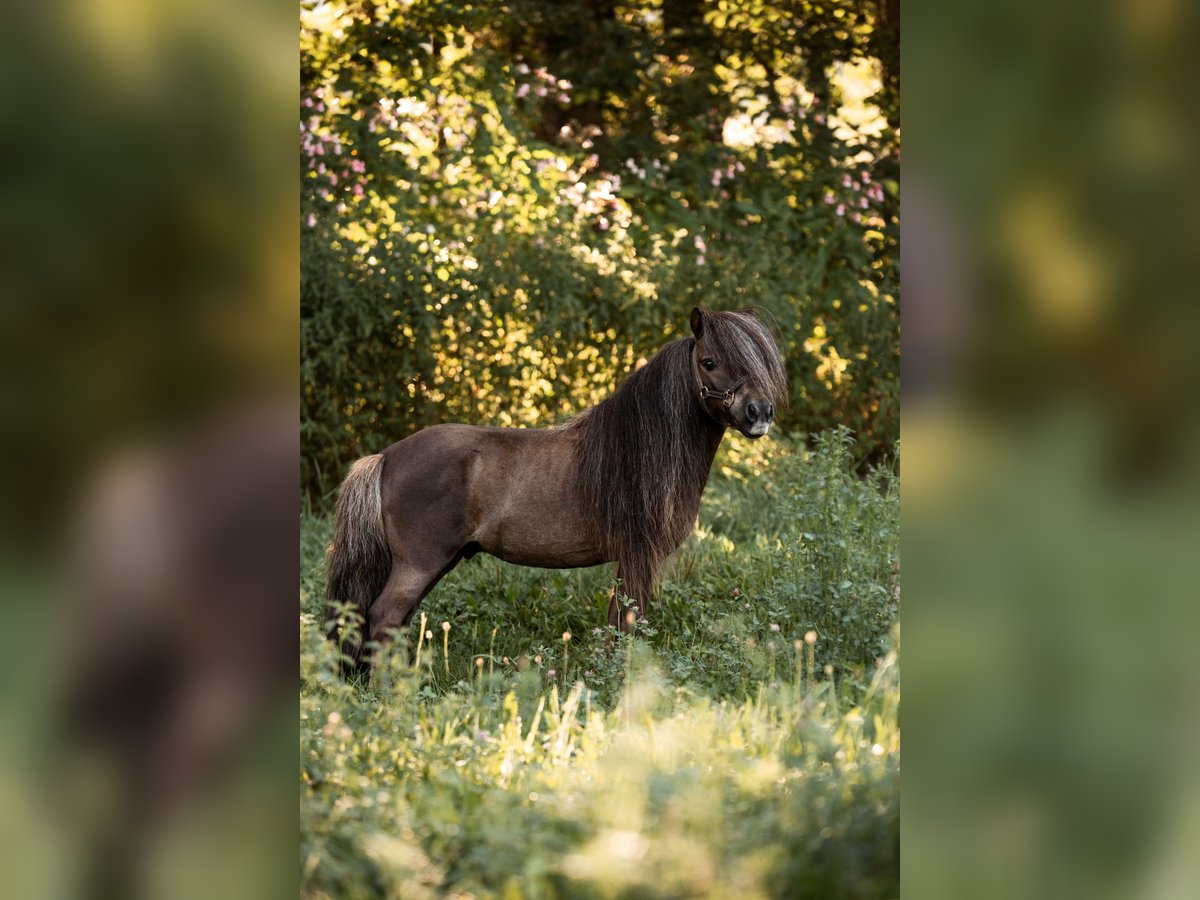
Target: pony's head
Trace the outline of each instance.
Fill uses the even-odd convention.
[[[767,434],[777,409],[787,401],[787,385],[783,362],[777,343],[768,328],[749,310],[724,312],[703,310],[697,307],[692,309],[690,323],[694,338],[691,364],[701,405],[720,424],[735,428],[748,437],[757,438]]]

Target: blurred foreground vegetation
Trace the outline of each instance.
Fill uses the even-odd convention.
[[[786,442],[729,442],[718,458],[697,533],[676,556],[643,635],[606,650],[606,606],[612,582],[608,567],[562,572],[519,568],[483,556],[462,564],[437,587],[418,612],[425,623],[400,636],[420,651],[395,650],[371,688],[340,679],[332,645],[320,634],[321,556],[330,531],[327,518],[306,514],[302,528],[301,851],[303,894],[310,897],[682,897],[879,897],[899,895],[898,485],[892,470],[857,477],[849,434],[843,430],[822,436],[814,453]]]
[[[425,2],[303,3],[301,18],[301,277],[303,482],[323,495],[335,487],[349,462],[437,421],[544,426],[596,403],[637,361],[684,332],[690,307],[762,307],[774,316],[787,357],[793,396],[781,426],[806,435],[843,423],[855,430],[863,458],[881,459],[898,432],[898,49],[892,3],[613,2],[609,0]]]

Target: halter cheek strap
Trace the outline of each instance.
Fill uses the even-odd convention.
[[[709,398],[715,398],[720,400],[723,408],[729,411],[735,400],[736,392],[741,389],[748,380],[748,376],[741,378],[725,391],[716,391],[704,385],[700,377],[699,369],[696,364],[695,355],[695,340],[692,344],[692,366],[697,383],[701,405]]]

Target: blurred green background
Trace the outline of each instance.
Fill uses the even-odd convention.
[[[26,897],[105,896],[87,851],[98,835],[119,846],[132,818],[102,754],[85,755],[72,727],[81,724],[65,699],[78,684],[81,658],[108,650],[115,665],[92,680],[102,693],[114,669],[142,651],[165,652],[156,623],[180,621],[190,593],[295,642],[297,486],[287,470],[299,454],[293,405],[298,372],[295,9],[261,3],[113,0],[7,6],[0,42],[0,143],[5,172],[0,227],[0,655],[0,894]],[[143,895],[249,897],[295,894],[295,705],[291,694],[263,687],[279,683],[281,664],[260,654],[260,671],[235,683],[225,698],[254,704],[254,726],[221,747],[220,776],[191,791],[172,816],[153,821],[140,858]],[[142,678],[111,699],[110,744],[144,771],[169,760],[204,760],[210,734],[222,730],[220,701],[170,746],[154,728],[121,727],[142,714],[155,725],[188,719],[182,680]],[[271,459],[289,514],[268,530],[237,514],[223,516],[203,547],[194,539],[203,504],[179,503],[177,489],[222,498],[254,462],[243,453],[212,452],[238,412],[249,411],[283,450]],[[107,518],[90,548],[125,589],[105,593],[98,578],[81,577],[83,513],[119,472],[140,473],[151,492],[110,491]],[[235,630],[190,628],[187,653],[168,651],[177,672],[217,658],[236,642]],[[114,617],[150,569],[168,577],[143,594],[146,615],[116,625]],[[209,592],[199,584],[213,577],[229,585],[249,569],[264,575],[256,589]],[[154,518],[151,538],[123,529],[139,505]],[[208,556],[202,576],[181,574],[181,556]],[[188,477],[169,486],[152,473],[187,465]],[[294,653],[281,675],[295,672]]]
[[[918,897],[1194,896],[1200,815],[1194,562],[1197,539],[1195,261],[1198,257],[1197,6],[1175,0],[1138,3],[913,3],[904,4],[904,541],[908,761],[904,787],[903,895]],[[64,870],[62,837],[49,833],[32,772],[44,682],[62,660],[49,617],[46,523],[60,519],[104,450],[187,421],[263,379],[295,383],[297,248],[295,10],[262,4],[85,1],[8,9],[2,59],[10,85],[2,106],[7,160],[2,317],[5,529],[5,837],[7,887],[32,896]],[[438,71],[479,85],[443,94],[500,98],[522,148],[531,133],[575,172],[593,150],[626,188],[649,160],[573,130],[569,145],[540,110],[560,108],[536,70],[586,83],[572,68],[637,40],[594,41],[572,56],[533,43],[546,30],[527,17],[514,30],[530,73],[479,65],[486,48]],[[575,297],[619,297],[646,312],[653,328],[681,327],[689,298],[646,300],[635,290],[652,264],[636,241],[650,210],[630,207],[628,221],[558,215],[559,201],[518,202],[506,222],[532,208],[551,210],[563,245],[525,246],[521,272],[569,273]],[[704,165],[678,190],[689,216],[678,264],[704,271],[713,306],[759,298],[726,209],[702,213],[722,225],[723,243],[700,229],[702,191],[730,190],[723,173],[735,162],[731,198],[745,202],[758,154],[789,153],[787,144]],[[371,381],[352,381],[307,373],[306,442],[323,442],[314,424],[331,410],[337,454],[304,473],[309,488],[331,489],[335,468],[388,429]],[[307,190],[299,220],[306,256],[346,278],[324,278],[326,289],[353,293],[368,267],[347,213],[379,194],[384,177],[334,202]],[[617,83],[595,124],[619,139],[621,113],[649,77],[667,136],[688,119],[665,80],[681,49],[656,71],[646,57],[603,71]],[[581,308],[538,334],[550,345],[652,349],[665,338]],[[445,208],[411,198],[400,173],[380,196],[444,240],[493,248],[474,260],[484,272],[502,237],[525,242],[521,227],[451,229]],[[738,17],[776,11],[819,49],[823,14],[803,4],[734,5],[724,27],[753,51],[779,29],[743,27]],[[619,227],[618,259],[639,247],[633,289],[587,287],[611,276],[571,260],[574,246],[603,247]],[[821,406],[850,388],[811,381],[841,365],[816,342],[791,367]],[[295,732],[288,731],[254,773],[282,775],[284,796],[294,797]],[[814,338],[817,310],[829,328],[847,327],[820,305],[839,296],[793,285],[813,295],[811,331],[774,306],[790,341]],[[390,339],[353,348],[394,362],[391,328],[345,305],[344,322]],[[229,855],[226,847],[175,875],[196,890]],[[437,35],[476,31],[466,16],[420,35],[427,48],[466,47]],[[366,156],[366,145],[323,111],[317,130]],[[882,85],[895,96],[895,49],[879,45]],[[534,421],[524,406],[471,412],[465,395],[462,414]],[[800,271],[817,251],[793,240],[783,267]],[[320,64],[304,70],[301,92],[354,90],[313,77]],[[825,171],[825,153],[797,153],[791,170]],[[396,383],[420,373],[432,391],[437,368],[394,367]],[[306,41],[345,47],[346,36],[306,27]],[[628,361],[609,357],[591,373],[599,384]],[[734,254],[744,267],[713,278],[721,253]],[[516,173],[518,199],[535,192],[533,176]],[[891,205],[895,171],[877,171]],[[831,345],[855,367],[854,341]],[[584,398],[584,383],[545,396]],[[401,60],[434,51],[395,44]],[[564,30],[582,33],[593,19],[580,14]],[[539,362],[511,390],[523,398]],[[793,401],[793,428],[810,408]],[[433,348],[433,326],[413,331]],[[840,249],[834,230],[812,230]],[[296,886],[289,856],[282,883]],[[294,558],[280,572],[294,585]],[[590,197],[598,168],[582,179]]]
[[[898,219],[897,32],[875,3],[651,2],[424,2],[301,4],[301,364],[304,485],[322,495],[334,489],[349,462],[437,421],[545,426],[599,401],[634,364],[685,331],[692,305],[725,309],[756,305],[772,313],[785,347],[792,393],[783,428],[809,434],[844,422],[857,433],[861,456],[877,461],[888,453],[899,426],[897,262]]]
[[[1200,255],[1196,36],[1198,7],[1170,2],[905,4],[904,55],[904,494],[903,535],[907,688],[903,845],[903,895],[923,898],[1192,897],[1199,886],[1200,774],[1197,735],[1200,689],[1193,647],[1200,616],[1194,570],[1199,537],[1196,262]]]

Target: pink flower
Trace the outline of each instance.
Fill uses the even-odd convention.
[[[842,186],[845,188],[850,188],[852,185],[852,180],[850,174],[845,174],[842,181]]]
[[[859,206],[862,209],[868,209],[868,200],[865,196],[861,198],[860,197]]]
[[[543,97],[547,96],[548,90],[544,85],[539,85],[535,90],[536,96]]]
[[[518,99],[523,98],[528,95],[530,89],[528,84],[522,83],[518,88],[516,92],[516,96]]]
[[[306,219],[306,225],[310,228],[315,227],[316,223],[316,219],[315,214],[310,213]]]
[[[837,216],[844,216],[846,209],[844,204],[838,204],[835,211]]]
[[[357,183],[354,185],[353,192],[354,196],[359,197],[363,197],[364,189],[362,183]]]
[[[825,204],[829,205],[833,205],[835,201],[835,198],[832,192],[826,191],[823,200]]]

